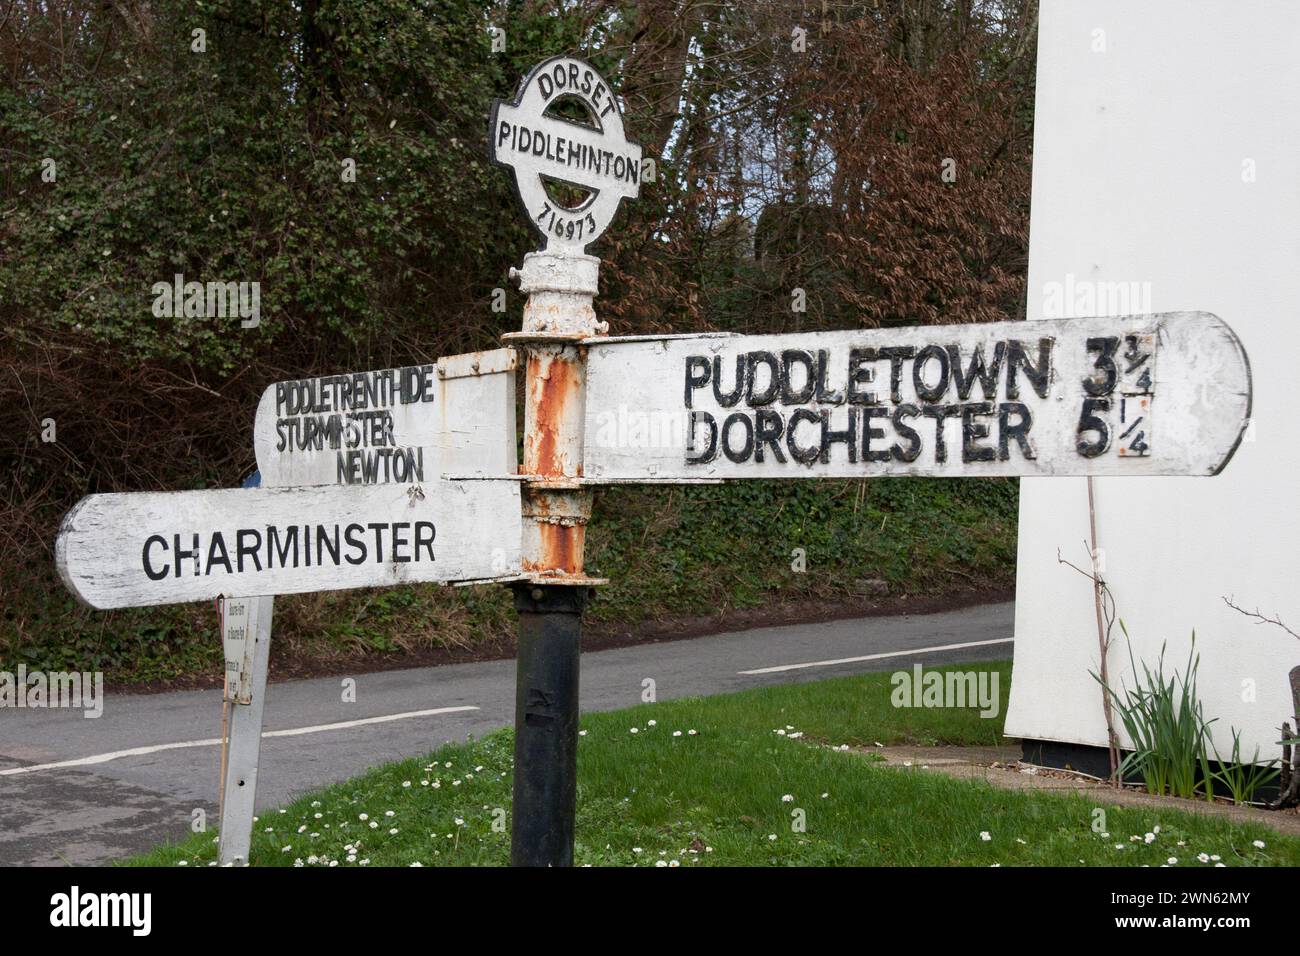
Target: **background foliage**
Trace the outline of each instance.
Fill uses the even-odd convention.
[[[617,84],[631,134],[659,164],[659,175],[593,250],[604,259],[599,310],[615,333],[676,329],[783,331],[1019,318],[1023,313],[1036,6],[1031,0],[909,0],[714,3],[697,0],[0,0],[0,633],[0,660],[94,657],[180,659],[201,608],[94,614],[73,607],[51,572],[58,519],[84,493],[231,486],[254,468],[250,428],[259,392],[275,379],[412,363],[498,344],[500,333],[519,328],[522,300],[505,276],[535,244],[515,207],[508,176],[486,162],[486,118],[493,98],[509,96],[532,63],[557,52],[585,55]],[[912,482],[927,491],[881,491],[890,514],[908,515],[907,495],[986,503],[926,554],[865,544],[860,503],[843,513],[851,485],[785,483],[676,492],[675,508],[658,508],[638,489],[608,490],[594,557],[631,579],[602,612],[632,619],[648,597],[638,585],[696,595],[665,611],[716,607],[696,586],[714,554],[745,558],[720,582],[728,603],[751,604],[794,592],[778,579],[790,558],[748,549],[752,528],[797,526],[851,575],[887,578],[919,558],[971,575],[988,528],[1012,538],[1015,493]],[[373,608],[426,601],[394,595],[335,595],[280,601],[277,632],[302,638],[349,620],[379,643],[448,639],[439,621],[405,612],[374,621]],[[261,326],[242,330],[237,319],[154,318],[151,287],[181,272],[187,280],[259,281]],[[459,597],[478,629],[496,627],[499,599]],[[708,542],[680,531],[715,514],[733,515]],[[639,507],[681,517],[677,529],[631,518]],[[510,288],[506,313],[491,311],[492,289]],[[791,311],[794,288],[806,290],[807,312]],[[491,27],[505,32],[505,52],[492,51]],[[356,161],[356,182],[342,180],[345,159]],[[57,442],[41,441],[45,421],[54,420]]]

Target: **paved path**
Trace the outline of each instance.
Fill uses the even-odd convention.
[[[1020,747],[918,747],[892,746],[867,751],[883,756],[888,764],[905,770],[935,772],[960,779],[981,780],[1000,789],[1076,794],[1096,803],[1121,806],[1150,808],[1158,812],[1172,809],[1195,814],[1226,818],[1236,822],[1255,822],[1292,836],[1300,835],[1300,815],[1289,811],[1270,811],[1256,807],[1241,807],[1219,802],[1209,803],[1204,800],[1156,796],[1131,788],[1116,789],[1096,779],[1020,763]]]
[[[84,719],[79,711],[9,710],[0,713],[0,865],[87,864],[118,858],[188,834],[193,811],[202,808],[215,831],[221,703],[219,691],[188,691],[151,695],[108,695],[100,719]],[[1005,603],[924,616],[897,616],[770,628],[583,654],[582,709],[607,710],[639,704],[644,678],[654,678],[659,700],[908,667],[915,661],[937,663],[1010,658],[1014,605]],[[441,744],[509,725],[513,720],[514,661],[505,660],[356,675],[356,703],[344,703],[340,676],[273,684],[268,693],[257,805],[259,809],[283,804],[302,792],[345,779],[377,764],[425,753]]]

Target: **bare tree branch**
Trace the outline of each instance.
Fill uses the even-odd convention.
[[[1265,623],[1272,624],[1281,628],[1293,637],[1300,639],[1300,634],[1293,630],[1276,615],[1270,618],[1261,613],[1257,607],[1254,612],[1247,611],[1235,604],[1230,597],[1224,596],[1223,601],[1231,608],[1248,617],[1257,619],[1255,623]]]

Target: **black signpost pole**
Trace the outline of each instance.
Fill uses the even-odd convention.
[[[588,593],[587,587],[520,583],[513,587],[519,620],[517,662],[511,863],[516,866],[569,866],[573,864],[579,699],[579,670],[581,623]]]

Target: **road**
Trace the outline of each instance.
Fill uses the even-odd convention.
[[[219,691],[186,691],[149,695],[107,695],[100,718],[86,720],[80,711],[15,709],[3,711],[0,738],[0,865],[79,865],[101,863],[188,835],[193,813],[201,808],[215,833],[221,701]],[[640,704],[644,678],[654,678],[658,700],[908,667],[918,660],[928,664],[1010,658],[1014,606],[1007,602],[924,616],[884,617],[769,628],[589,653],[582,655],[582,710],[607,710]],[[258,810],[283,804],[307,790],[348,778],[378,764],[425,753],[437,746],[509,725],[513,720],[514,660],[504,660],[355,675],[355,702],[344,702],[342,676],[272,684],[268,691],[257,799]]]

